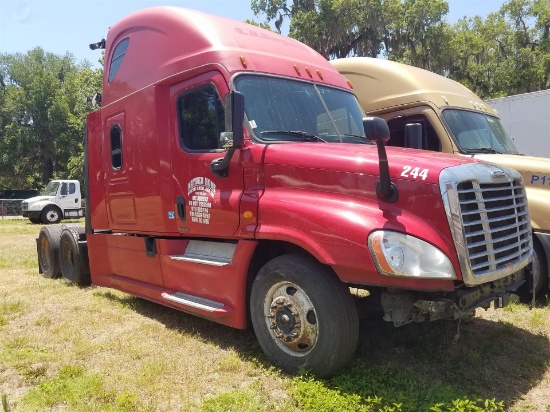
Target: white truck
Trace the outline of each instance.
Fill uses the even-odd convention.
[[[65,218],[79,218],[84,216],[84,208],[81,207],[81,195],[80,184],[78,180],[54,180],[49,182],[44,191],[41,195],[27,199],[22,202],[22,213],[23,217],[28,217],[32,223],[54,224]]]
[[[514,142],[520,153],[531,156],[550,157],[550,89],[488,100],[487,101],[492,107],[498,111],[502,124],[508,133],[514,140]]]

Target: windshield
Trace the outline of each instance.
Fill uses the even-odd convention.
[[[59,187],[60,183],[58,182],[50,182],[46,187],[43,192],[42,195],[47,196],[55,196]]]
[[[504,129],[500,121],[497,117],[482,113],[463,110],[451,109],[443,110],[443,117],[458,145],[467,153],[495,153],[518,154],[518,151],[513,142]]]
[[[290,141],[364,143],[370,144],[365,136],[362,122],[363,114],[354,95],[345,91],[328,87],[300,81],[255,75],[241,75],[235,79],[235,88],[245,96],[245,109],[247,117],[256,137],[264,141]]]

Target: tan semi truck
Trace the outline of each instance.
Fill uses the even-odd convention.
[[[535,255],[531,266],[530,291],[543,292],[548,291],[550,258],[550,213],[548,209],[550,201],[550,159],[521,155],[502,125],[497,111],[468,89],[457,82],[426,70],[387,60],[363,57],[332,60],[332,65],[348,78],[360,103],[366,112],[386,119],[390,129],[390,139],[388,145],[414,148],[469,156],[511,167],[519,171],[523,177],[526,185],[533,232]]]

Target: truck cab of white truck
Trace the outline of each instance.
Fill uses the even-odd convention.
[[[41,195],[27,199],[22,202],[22,213],[23,217],[28,217],[32,223],[54,224],[65,218],[79,218],[84,216],[84,211],[81,205],[81,195],[80,184],[78,180],[54,180],[49,182]]]

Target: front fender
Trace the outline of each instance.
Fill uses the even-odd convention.
[[[45,207],[50,205],[54,205],[59,208],[59,205],[51,201],[47,200],[41,200],[43,201],[39,201],[30,205],[29,206],[29,211],[42,211]]]
[[[400,200],[394,204],[378,201],[375,196],[372,202],[364,198],[353,197],[335,193],[283,188],[267,189],[259,201],[259,224],[257,234],[258,239],[281,240],[295,244],[303,248],[324,264],[330,265],[344,282],[427,290],[454,290],[454,282],[447,280],[428,280],[392,277],[379,274],[370,253],[367,242],[368,235],[373,231],[379,229],[393,230],[415,236],[439,248],[451,261],[458,277],[461,278],[456,252],[446,217],[441,204],[439,189],[433,185],[423,185],[426,189],[419,195],[419,185],[414,182],[401,181],[398,183]]]

